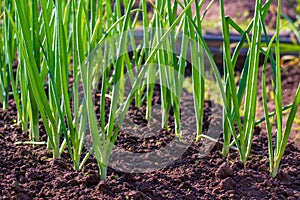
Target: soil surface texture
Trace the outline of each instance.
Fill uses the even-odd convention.
[[[10,100],[8,109],[3,111],[0,103],[0,200],[9,199],[82,199],[193,199],[288,199],[293,200],[300,199],[300,143],[299,130],[292,130],[291,139],[288,144],[277,175],[273,180],[270,176],[269,171],[267,138],[264,124],[255,128],[251,155],[245,167],[240,161],[238,153],[234,148],[226,159],[221,156],[222,144],[204,138],[198,143],[194,142],[195,136],[188,133],[195,133],[195,123],[194,114],[191,110],[193,101],[189,95],[185,94],[182,101],[183,133],[186,137],[181,141],[174,134],[174,117],[169,117],[168,127],[160,130],[160,115],[158,107],[154,105],[153,112],[157,114],[156,119],[147,124],[145,118],[146,107],[137,108],[132,104],[128,113],[126,120],[117,139],[116,146],[108,172],[106,181],[100,181],[97,163],[94,157],[90,157],[81,171],[75,171],[68,153],[64,152],[61,159],[53,160],[51,152],[47,151],[46,146],[14,145],[15,142],[28,140],[28,131],[23,132],[21,127],[17,125],[17,113],[14,100]],[[204,114],[203,132],[221,141],[221,132],[217,128],[221,126],[221,113],[219,108],[210,101],[205,101]],[[300,66],[284,67],[282,74],[283,93],[283,104],[287,105],[291,102],[300,79]],[[254,1],[226,0],[225,5],[226,13],[242,21],[247,19],[254,13]],[[215,19],[219,14],[219,4],[216,0],[207,15],[207,19]],[[294,18],[295,14],[289,1],[283,1],[283,12]],[[267,17],[270,25],[274,24],[276,5],[275,3]],[[154,95],[153,104],[160,105],[160,93],[156,90]],[[43,142],[47,139],[45,131],[41,123],[40,130]],[[87,135],[85,152],[89,147],[89,139]],[[263,109],[257,111],[259,117],[263,116]],[[273,71],[267,70],[267,77],[271,77]],[[274,105],[270,104],[270,110],[274,109]],[[294,127],[299,128],[299,124],[295,123]],[[272,87],[269,79],[268,87]],[[270,94],[269,100],[272,101],[272,95]],[[259,105],[263,106],[260,98]]]
[[[14,142],[28,139],[28,132],[22,132],[20,127],[16,126],[16,111],[14,102],[10,101],[9,109],[4,111],[0,109],[0,199],[113,199],[222,199],[226,198],[239,199],[300,199],[300,176],[299,172],[300,160],[300,150],[292,143],[288,143],[277,177],[273,179],[269,176],[268,170],[267,145],[267,138],[260,128],[256,128],[253,141],[253,148],[249,161],[245,167],[239,160],[238,153],[233,149],[227,159],[222,159],[220,143],[214,143],[206,154],[202,152],[202,147],[208,140],[203,140],[199,143],[191,142],[182,154],[159,169],[145,173],[129,173],[126,165],[133,162],[125,159],[124,166],[121,171],[112,166],[108,170],[108,176],[105,182],[99,180],[99,171],[95,159],[91,157],[81,171],[74,171],[68,153],[63,153],[61,160],[51,160],[51,154],[45,150],[45,146],[40,147],[24,146],[15,146]],[[141,153],[143,154],[163,148],[174,140],[173,127],[171,122],[170,130],[160,130],[158,134],[150,135],[141,137],[133,136],[126,129],[121,131],[116,146],[128,152]],[[144,108],[137,110],[132,105],[129,115],[135,120],[135,124],[139,125],[144,123]],[[218,118],[211,119],[211,103],[206,100],[205,109],[205,124],[219,124]],[[166,151],[164,155],[172,157],[174,153]],[[205,131],[208,127],[204,126]],[[194,123],[192,119],[190,123]]]

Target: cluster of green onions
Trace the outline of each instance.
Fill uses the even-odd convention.
[[[223,125],[224,135],[223,155],[225,158],[234,144],[237,148],[242,162],[246,163],[250,153],[254,128],[259,122],[255,121],[258,76],[259,54],[265,54],[265,60],[262,81],[263,85],[262,89],[265,117],[269,140],[270,173],[275,176],[286,145],[300,100],[300,84],[293,102],[287,107],[290,111],[286,127],[282,128],[282,102],[279,34],[280,30],[280,0],[278,2],[278,13],[276,33],[270,41],[266,36],[266,44],[261,43],[261,34],[267,35],[264,22],[272,0],[262,4],[262,0],[257,0],[254,17],[245,31],[229,17],[225,16],[224,7],[224,0],[220,0],[220,7],[222,23],[224,63],[224,81],[221,77],[210,50],[203,37],[201,25],[207,11],[214,1],[204,8],[204,0],[174,0],[148,1],[142,0],[137,3],[133,0],[98,0],[73,0],[63,1],[41,0],[31,0],[26,3],[20,0],[4,0],[2,7],[0,35],[1,50],[0,59],[0,99],[5,110],[8,106],[9,97],[13,95],[18,113],[18,122],[25,132],[29,127],[30,133],[29,141],[19,143],[36,145],[45,143],[48,149],[52,151],[54,159],[59,159],[62,152],[67,148],[76,170],[80,170],[93,152],[99,166],[101,180],[106,178],[109,159],[126,113],[133,100],[138,108],[145,102],[147,106],[146,119],[151,120],[151,109],[155,83],[159,80],[161,93],[162,127],[167,127],[171,108],[175,121],[175,133],[181,137],[180,104],[183,87],[183,83],[189,52],[192,68],[194,107],[197,129],[196,143],[203,137],[202,131],[204,110],[205,72],[204,56],[208,58],[220,92],[224,106],[224,120]],[[268,60],[271,62],[274,76],[276,110],[272,115],[267,108],[266,77],[265,73]],[[235,81],[234,69],[241,50],[245,45],[245,41],[250,45],[238,88]],[[229,26],[241,34],[241,39],[231,55]],[[39,121],[41,117],[48,138],[46,142],[40,141]],[[272,125],[269,118],[275,114],[276,118],[276,144],[272,143]],[[92,145],[90,149],[84,151],[86,134],[91,133]],[[141,44],[137,43],[135,32],[137,27],[142,28]],[[128,81],[131,85],[130,93],[125,95],[124,88]],[[244,124],[241,120],[240,110],[242,102],[244,105]],[[100,113],[95,113],[95,103],[100,100]],[[99,99],[94,101],[96,89],[100,89]],[[105,111],[109,109],[109,118],[105,119]],[[107,98],[110,98],[110,107],[105,104]],[[124,80],[125,70],[130,80]],[[12,64],[18,59],[17,67]],[[176,49],[180,43],[180,52]],[[127,50],[130,46],[132,54]],[[238,132],[234,129],[236,123]],[[203,8],[205,12],[201,15]],[[275,48],[275,58],[273,52]]]

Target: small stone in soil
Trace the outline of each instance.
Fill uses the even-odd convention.
[[[224,163],[220,165],[220,167],[216,170],[215,175],[216,178],[219,179],[224,179],[228,177],[233,175],[233,172],[230,167],[228,163],[226,162],[224,162]]]

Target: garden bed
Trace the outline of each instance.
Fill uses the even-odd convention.
[[[213,2],[181,1],[117,1],[31,1],[27,5],[17,2],[3,1],[0,34],[0,85],[0,128],[0,199],[203,199],[300,199],[300,144],[299,131],[300,73],[298,57],[292,65],[282,58],[283,53],[294,55],[300,51],[300,34],[295,27],[299,25],[292,21],[297,19],[296,9],[285,1],[276,8],[276,1],[256,1],[252,3],[241,1],[217,1]],[[207,37],[208,23],[213,23],[213,38]],[[282,39],[281,24],[286,29],[294,31],[294,36],[288,32]],[[281,20],[281,10],[288,15],[284,19],[290,21],[289,25]],[[261,35],[275,36],[269,41],[261,41]]]
[[[8,110],[0,110],[0,157],[1,161],[0,166],[0,199],[30,199],[37,198],[76,199],[161,199],[221,199],[228,198],[239,199],[243,198],[268,199],[272,198],[279,199],[300,199],[300,177],[299,173],[300,159],[300,150],[292,141],[288,144],[278,173],[275,179],[271,178],[268,171],[268,158],[267,137],[264,129],[256,127],[253,142],[253,146],[249,160],[245,169],[239,158],[239,154],[233,150],[227,159],[223,159],[221,155],[222,145],[217,142],[205,157],[200,151],[201,146],[207,141],[203,140],[199,143],[192,143],[183,155],[163,168],[147,173],[124,173],[109,167],[106,182],[99,180],[99,170],[95,159],[91,157],[81,171],[74,171],[68,153],[63,153],[61,160],[52,160],[52,154],[46,150],[44,146],[16,146],[14,142],[27,140],[28,132],[22,133],[21,128],[15,124],[17,115],[14,103],[11,99]],[[144,138],[133,137],[124,130],[120,132],[115,146],[134,152],[149,152],[160,148],[174,139],[172,118],[170,118],[170,130],[161,130],[159,134]],[[130,116],[134,119],[136,124],[145,124],[143,117],[145,113],[145,107],[138,109],[131,106],[129,112]],[[283,82],[283,88],[293,88],[289,82],[299,80],[299,68],[288,68],[287,70],[295,75]],[[207,128],[205,124],[220,122],[208,120],[211,115],[210,102],[206,100],[204,118],[204,133]],[[157,91],[153,101],[159,103],[159,91]],[[42,139],[46,140],[46,134],[41,125]]]

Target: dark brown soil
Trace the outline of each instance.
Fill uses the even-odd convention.
[[[81,171],[74,171],[68,154],[64,153],[61,160],[51,160],[52,154],[47,151],[45,146],[15,146],[14,142],[28,139],[28,132],[22,132],[21,128],[16,125],[16,115],[15,103],[11,99],[8,109],[4,111],[0,108],[0,199],[77,199],[300,199],[300,149],[292,142],[288,143],[277,177],[273,179],[268,174],[268,159],[267,140],[263,123],[262,129],[258,127],[255,130],[252,153],[245,168],[239,160],[238,153],[233,150],[227,159],[223,159],[220,152],[222,147],[218,142],[205,156],[201,151],[203,145],[208,140],[203,140],[199,143],[192,142],[186,151],[176,159],[161,169],[146,173],[126,173],[112,168],[108,168],[108,176],[105,182],[99,180],[99,171],[95,158],[90,158]],[[120,132],[116,145],[118,147],[134,153],[147,153],[164,147],[176,138],[173,133],[174,127],[174,120],[170,117],[170,130],[161,129],[157,135],[131,136],[125,129]],[[298,67],[287,68],[283,75],[284,96],[283,101],[285,105],[291,102],[300,78],[300,71]],[[249,16],[253,12],[252,5],[246,1],[226,1],[227,7],[227,14],[234,13],[242,16],[243,11],[249,9]],[[146,126],[144,117],[145,113],[145,107],[138,109],[131,105],[129,115],[137,125]],[[207,101],[205,105],[204,132],[208,129],[207,124],[218,124],[220,118],[212,119],[211,102]],[[212,8],[207,17],[214,17],[219,11]],[[194,123],[194,119],[186,118],[187,126]],[[297,138],[299,131],[292,130],[293,138]],[[283,11],[288,7],[286,1],[283,1],[284,5]],[[41,125],[41,134],[45,137],[45,133]],[[273,16],[271,12],[269,19],[271,24]],[[294,13],[288,10],[288,14],[293,17]],[[267,76],[272,76],[270,71]],[[216,7],[219,1],[215,1]],[[159,105],[159,100],[153,100],[157,102]]]
[[[147,173],[126,173],[110,168],[108,170],[107,182],[99,181],[99,171],[95,159],[91,158],[80,172],[74,171],[67,153],[63,154],[61,160],[52,160],[50,153],[46,151],[45,147],[19,146],[14,145],[14,142],[28,139],[28,132],[22,133],[21,128],[15,124],[16,114],[14,102],[10,101],[9,109],[5,111],[0,110],[0,161],[0,199],[133,199],[222,199],[226,198],[237,199],[300,199],[300,176],[299,172],[300,160],[300,152],[292,142],[288,144],[278,175],[275,179],[270,178],[268,173],[267,144],[266,137],[259,128],[255,129],[252,153],[246,167],[240,162],[237,152],[232,151],[228,159],[223,159],[220,153],[222,147],[218,142],[208,154],[203,156],[200,150],[204,140],[199,143],[192,143],[182,156],[160,169]],[[161,148],[175,137],[167,130],[162,130],[159,135],[154,135],[146,138],[134,137],[125,132],[121,132],[116,145],[124,149],[135,152],[146,152]],[[142,124],[144,115],[143,108],[139,110],[131,108],[130,115],[138,124]],[[205,111],[207,116],[211,115],[210,103],[206,102]],[[210,122],[206,116],[206,123]]]

